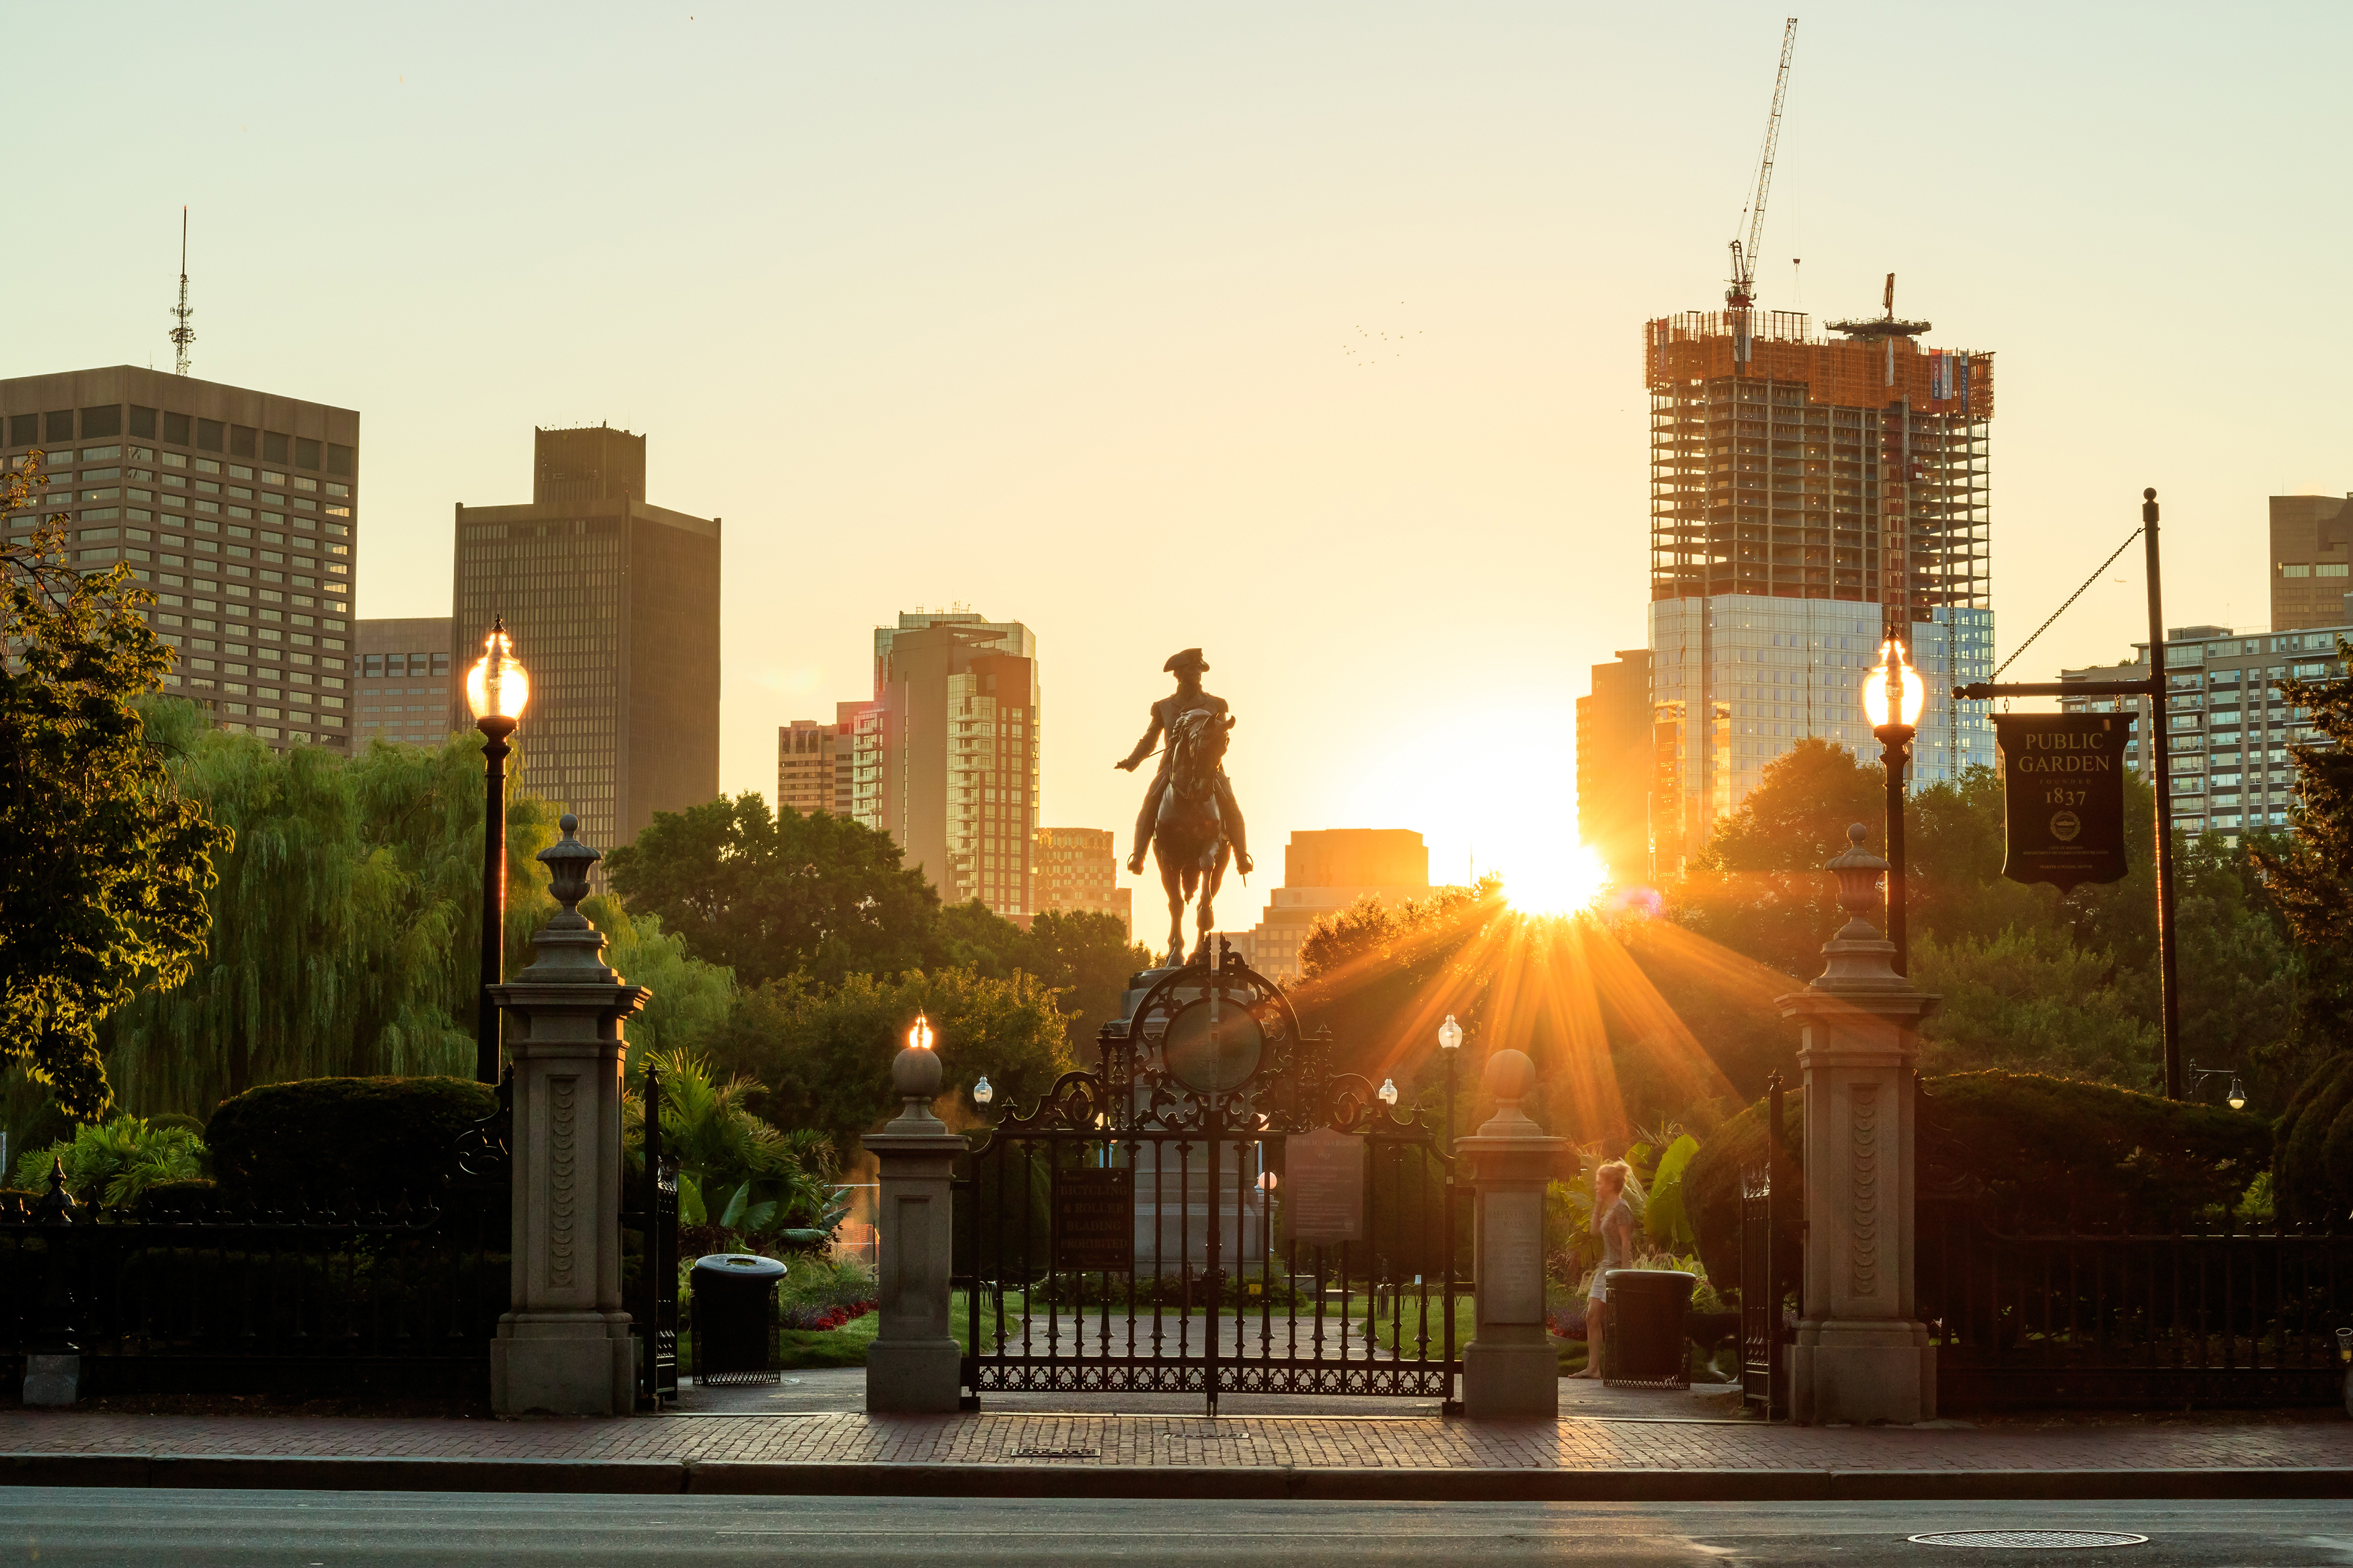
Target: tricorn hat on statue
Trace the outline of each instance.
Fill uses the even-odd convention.
[[[1205,672],[1209,668],[1200,648],[1195,647],[1181,651],[1170,658],[1164,665],[1164,672],[1177,672],[1189,669],[1198,672]]]

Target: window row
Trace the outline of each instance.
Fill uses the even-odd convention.
[[[134,405],[124,405],[8,415],[5,418],[6,445],[27,447],[128,436],[329,473],[349,476],[353,472],[355,447]]]

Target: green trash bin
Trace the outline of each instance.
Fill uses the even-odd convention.
[[[693,1377],[699,1386],[769,1384],[780,1381],[774,1352],[776,1291],[786,1271],[783,1263],[758,1256],[722,1253],[698,1258],[691,1272]]]
[[[1608,1387],[1687,1388],[1686,1318],[1696,1278],[1687,1272],[1666,1270],[1617,1269],[1608,1274],[1603,1379]]]

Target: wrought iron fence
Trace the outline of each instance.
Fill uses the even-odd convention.
[[[680,1376],[679,1163],[664,1152],[660,1122],[662,1098],[659,1069],[648,1066],[644,1080],[643,1170],[630,1184],[629,1202],[619,1218],[624,1232],[635,1232],[638,1242],[628,1302],[636,1342],[636,1402],[639,1409],[656,1409],[678,1398]]]
[[[1743,1405],[1763,1411],[1769,1420],[1788,1415],[1788,1348],[1791,1334],[1786,1320],[1786,1304],[1792,1295],[1802,1297],[1802,1254],[1792,1243],[1799,1229],[1788,1194],[1790,1183],[1777,1178],[1782,1167],[1783,1085],[1777,1072],[1767,1084],[1767,1159],[1741,1172],[1741,1259],[1740,1377]]]
[[[2344,1371],[2337,1359],[2336,1331],[2353,1323],[2353,1234],[2320,1227],[2246,1225],[2228,1215],[2188,1220],[2141,1215],[2071,1215],[2043,1229],[1998,1213],[1978,1194],[1937,1194],[1918,1202],[1917,1301],[1937,1349],[1939,1410],[2021,1405],[2173,1406],[2329,1404],[2341,1397]]]
[[[477,1394],[487,1385],[489,1343],[509,1300],[510,1193],[505,1182],[458,1181],[410,1194],[257,1206],[181,1191],[164,1203],[67,1210],[60,1190],[40,1203],[0,1209],[0,1370],[20,1375],[26,1351],[78,1351],[82,1394],[205,1393],[336,1394],[364,1392]]]

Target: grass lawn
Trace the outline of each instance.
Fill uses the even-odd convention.
[[[784,1370],[841,1366],[863,1366],[868,1347],[875,1341],[879,1331],[879,1312],[871,1311],[836,1329],[828,1331],[778,1330],[779,1367]],[[965,1292],[953,1293],[950,1318],[951,1331],[961,1348],[967,1350]],[[1018,1332],[1017,1310],[1021,1300],[1018,1292],[1008,1292],[1008,1329]],[[994,1334],[993,1314],[985,1305],[983,1321],[984,1339]]]

